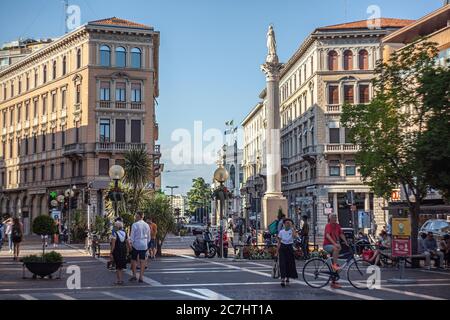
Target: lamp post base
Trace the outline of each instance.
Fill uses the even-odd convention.
[[[288,210],[288,202],[286,198],[280,193],[273,193],[269,194],[265,194],[262,200],[263,215],[261,223],[261,229],[263,230],[267,229],[271,222],[277,219],[279,209],[281,208],[284,214],[287,216]]]

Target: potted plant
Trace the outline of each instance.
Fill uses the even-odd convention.
[[[21,260],[27,269],[33,274],[33,278],[39,277],[43,278],[47,276],[51,277],[52,274],[58,270],[61,266],[63,262],[62,255],[54,251],[49,253],[45,253],[46,237],[51,236],[56,232],[56,226],[54,220],[49,216],[42,215],[34,219],[33,224],[33,233],[40,235],[42,238],[43,243],[42,248],[42,255],[38,256],[36,255],[32,255],[26,256]]]

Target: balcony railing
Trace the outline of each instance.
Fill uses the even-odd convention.
[[[76,143],[74,144],[69,144],[64,146],[63,153],[64,156],[76,155],[80,155],[84,153],[85,151],[85,144],[82,144]]]
[[[141,149],[146,150],[148,146],[144,143],[134,143],[112,142],[97,142],[96,145],[96,151],[99,152],[124,152],[133,150],[137,150]]]
[[[359,146],[352,144],[326,144],[325,147],[324,153],[354,153],[358,151],[359,151]]]
[[[144,110],[144,103],[140,102],[126,102],[118,101],[114,102],[110,101],[97,101],[97,109],[109,110],[114,109],[119,109],[124,110],[122,109],[135,110]]]
[[[161,152],[161,150],[160,145],[155,145],[154,148],[154,153],[156,154],[160,154]]]
[[[342,106],[338,104],[331,104],[327,105],[326,109],[326,113],[341,113],[342,110]]]

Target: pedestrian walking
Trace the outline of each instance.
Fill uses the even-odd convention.
[[[143,283],[143,278],[145,269],[148,247],[149,242],[151,238],[151,230],[148,224],[143,220],[143,216],[142,212],[137,212],[135,215],[135,223],[132,224],[130,239],[132,248],[131,255],[131,267],[133,276],[128,281],[137,281],[136,272],[138,258],[140,266],[139,283]]]
[[[12,218],[9,218],[4,221],[5,229],[5,236],[7,237],[8,241],[8,243],[9,253],[13,253],[13,249],[12,234],[12,225],[13,223]]]
[[[3,243],[3,239],[4,225],[2,221],[0,219],[0,250],[2,249]]]
[[[111,261],[115,262],[116,276],[117,280],[115,284],[119,285],[123,285],[123,270],[127,268],[127,260],[128,254],[131,250],[130,242],[126,233],[123,229],[124,229],[124,224],[120,221],[116,221],[114,224],[116,231],[112,237],[110,257]]]
[[[53,236],[53,245],[54,247],[58,247],[60,238],[61,230],[61,223],[59,218],[55,220],[55,232]]]
[[[147,224],[149,225],[151,232],[151,237],[150,241],[148,245],[149,251],[149,255],[150,259],[154,259],[156,257],[157,247],[157,225],[153,220],[152,218],[148,218],[147,220]]]
[[[278,236],[278,256],[280,269],[281,281],[281,286],[284,287],[290,283],[289,279],[296,279],[298,278],[293,247],[294,240],[297,236],[295,229],[292,227],[294,222],[290,219],[284,219],[284,228],[279,231]]]
[[[13,218],[13,222],[12,226],[11,231],[13,246],[14,256],[13,260],[17,261],[20,253],[20,243],[22,242],[23,238],[23,226],[18,217],[15,218]]]
[[[301,233],[302,247],[303,253],[305,257],[309,257],[309,228],[308,217],[309,216],[305,215],[301,218],[303,218],[303,224],[301,229]]]

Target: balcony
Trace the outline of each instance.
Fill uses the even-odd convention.
[[[26,120],[24,126],[24,128],[29,128],[30,126],[30,121],[28,120]]]
[[[324,153],[327,154],[343,154],[341,153],[349,154],[353,154],[359,151],[359,146],[351,144],[327,144],[324,149]]]
[[[97,142],[96,145],[96,152],[125,152],[133,150],[137,150],[141,149],[146,150],[147,148],[147,144],[143,143],[134,143],[114,142]]]
[[[3,127],[2,130],[2,135],[6,135],[7,134],[7,130],[6,127]]]
[[[9,128],[9,132],[10,134],[14,133],[14,125],[11,125]]]
[[[338,104],[330,104],[326,106],[325,114],[334,114],[341,113],[342,111],[342,106]]]
[[[154,154],[158,154],[159,155],[161,154],[161,150],[160,145],[155,145],[154,148]]]
[[[85,144],[76,143],[74,144],[65,145],[63,151],[63,156],[72,157],[81,157],[85,152]]]
[[[42,115],[41,120],[41,124],[45,124],[47,121],[47,115]]]
[[[144,103],[140,102],[124,102],[118,101],[114,102],[110,101],[97,101],[96,106],[97,109],[102,110],[125,110],[138,111],[142,111],[146,108],[145,107]]]
[[[65,108],[61,110],[60,114],[61,118],[65,118],[67,115],[67,109]]]

